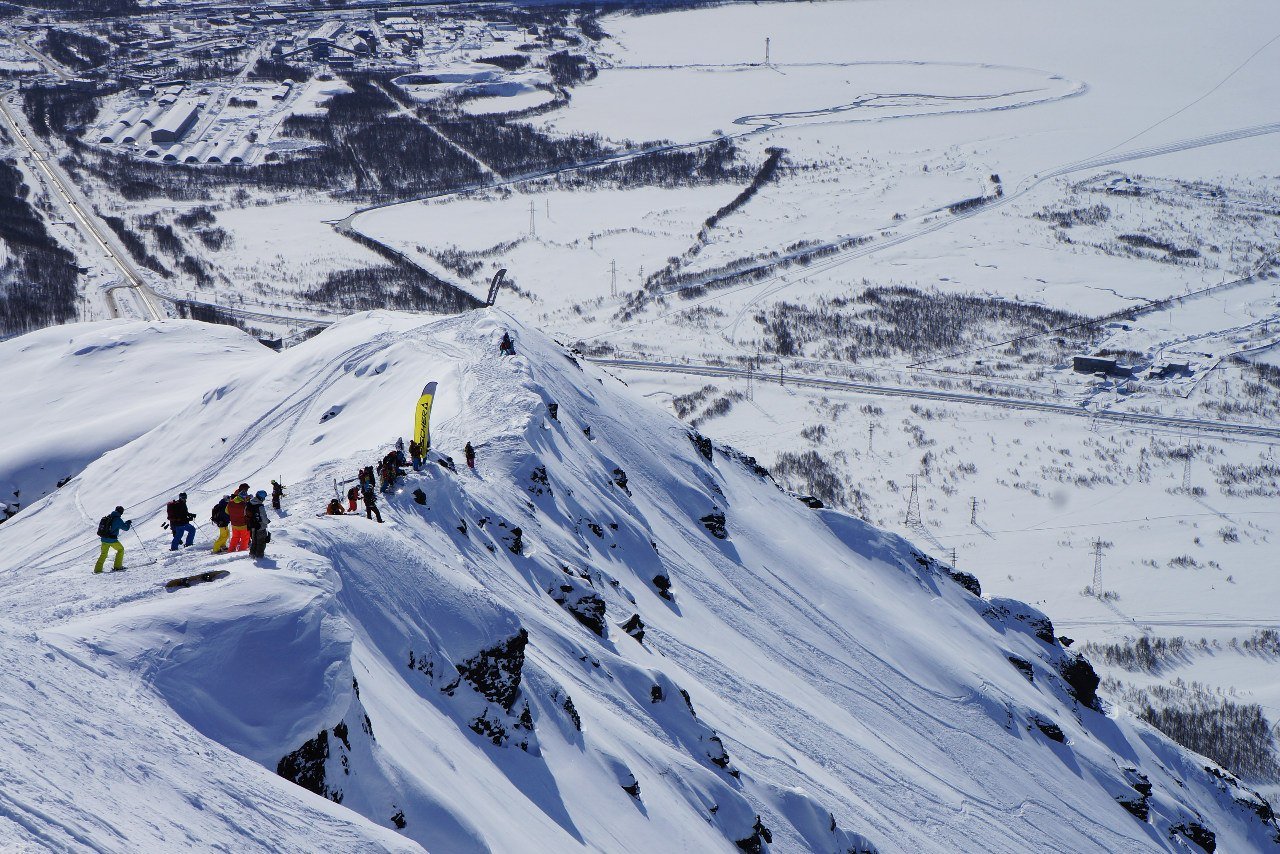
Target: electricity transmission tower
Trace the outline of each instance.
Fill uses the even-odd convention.
[[[910,491],[906,513],[905,524],[909,526],[916,526],[922,523],[918,492],[918,484],[916,475],[912,475]]]
[[[529,226],[529,238],[536,238],[535,208],[535,204],[533,200],[531,200],[529,210],[530,215]]]
[[[976,497],[971,497],[971,517],[970,524],[976,526],[977,522],[976,523],[977,505],[978,503]]]
[[[1096,539],[1093,544],[1094,558],[1095,556],[1092,588],[1094,596],[1102,598],[1102,558],[1104,545],[1102,539]]]
[[[1192,449],[1189,445],[1186,449],[1186,455],[1184,459],[1184,464],[1182,482],[1182,491],[1188,495],[1191,490],[1191,468],[1193,453]]]
[[[611,262],[611,297],[617,298],[617,276],[616,259]]]

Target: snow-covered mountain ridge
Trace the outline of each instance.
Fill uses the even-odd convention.
[[[1262,850],[1280,845],[1280,831],[1266,803],[1138,721],[1097,710],[1091,669],[1060,643],[1047,616],[1015,600],[981,598],[973,578],[953,574],[902,539],[780,491],[748,458],[711,444],[549,340],[495,311],[425,322],[421,316],[381,312],[354,316],[287,352],[251,358],[146,434],[96,459],[65,486],[0,527],[0,642],[13,666],[0,671],[9,724],[0,737],[0,841],[63,850],[272,850],[607,851],[1007,851]],[[241,480],[262,487],[273,477],[290,486],[265,559],[167,551],[163,504],[181,490],[200,514]],[[419,388],[438,380],[431,462],[383,504],[384,526],[359,516],[317,517],[339,482],[382,455],[408,427]],[[96,518],[123,503],[147,547],[129,535],[129,573],[91,576]],[[229,579],[168,593],[163,580],[208,569],[230,569]],[[496,340],[512,329],[518,355],[499,359]],[[479,448],[475,473],[460,464],[464,441]]]

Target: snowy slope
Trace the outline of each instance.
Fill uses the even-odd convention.
[[[350,317],[314,339],[227,378],[136,441],[101,457],[63,488],[0,527],[0,638],[19,666],[0,677],[18,722],[0,734],[0,840],[72,849],[159,850],[180,844],[241,850],[353,850],[416,843],[431,851],[663,850],[998,851],[1195,850],[1188,837],[1235,851],[1280,846],[1280,830],[1254,797],[1138,722],[1089,709],[1086,668],[1058,644],[1046,617],[1014,600],[978,598],[905,541],[837,512],[809,509],[729,449],[699,444],[683,425],[499,311],[439,320],[380,312]],[[199,513],[242,479],[258,487],[276,476],[291,486],[265,560],[165,551],[164,501],[184,489]],[[383,504],[384,526],[354,517],[316,517],[335,487],[407,431],[418,389],[437,379],[433,461]],[[96,518],[122,502],[142,539],[127,538],[132,571],[91,577]],[[166,594],[163,579],[217,567],[231,570],[229,579]],[[499,360],[495,340],[510,327],[520,355]],[[479,448],[475,473],[460,464],[466,440]],[[270,775],[277,768],[330,801]],[[440,464],[440,452],[460,458],[456,472]]]
[[[46,329],[0,343],[0,362],[22,379],[6,386],[0,411],[0,433],[7,438],[0,448],[0,502],[24,505],[38,499],[105,452],[129,442],[166,419],[220,379],[270,355],[270,351],[238,329],[181,321],[156,323],[136,321],[107,321]]]

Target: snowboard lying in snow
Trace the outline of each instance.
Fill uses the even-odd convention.
[[[173,579],[166,582],[165,586],[167,590],[172,590],[190,587],[195,584],[209,582],[222,579],[230,575],[230,572],[226,570],[215,570]]]

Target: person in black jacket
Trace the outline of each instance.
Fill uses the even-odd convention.
[[[246,518],[250,533],[250,556],[257,558],[265,557],[265,548],[270,539],[268,528],[270,523],[265,504],[267,493],[260,489],[250,501]]]
[[[213,544],[212,553],[216,554],[226,549],[230,534],[230,517],[227,512],[227,504],[230,499],[230,495],[224,495],[211,511],[211,521],[218,530],[218,534]]]
[[[281,508],[281,499],[285,492],[284,486],[275,480],[271,480],[271,484],[272,488],[271,499],[273,509],[279,511]]]
[[[376,517],[378,523],[383,523],[376,500],[376,495],[375,491],[371,485],[366,483],[363,490],[363,498],[366,511],[366,518],[369,519]]]
[[[189,512],[186,501],[188,495],[184,492],[178,495],[177,499],[169,502],[167,506],[167,514],[169,525],[173,535],[171,546],[172,551],[178,550],[184,534],[186,538],[184,546],[188,548],[192,545],[195,533],[195,527],[189,523],[197,517]]]

